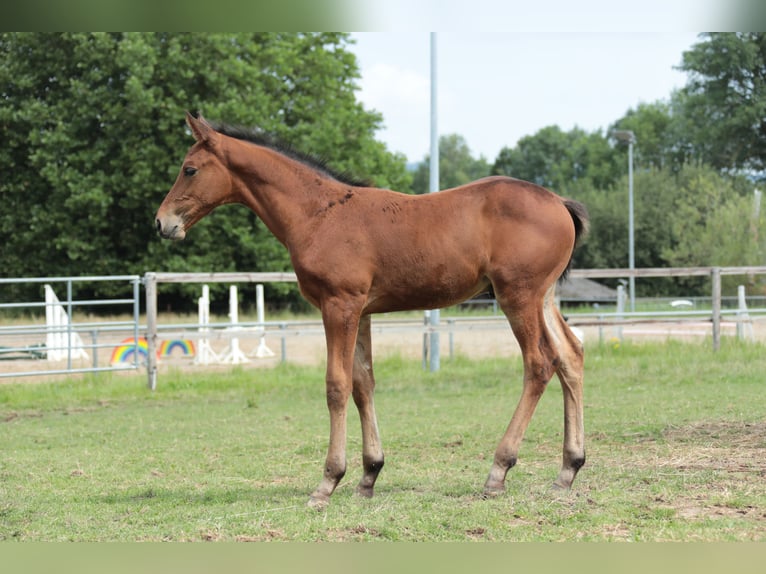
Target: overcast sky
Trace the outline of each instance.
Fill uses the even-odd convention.
[[[519,139],[551,124],[569,130],[577,126],[588,131],[605,130],[630,109],[641,103],[668,99],[672,92],[686,83],[686,75],[675,68],[681,63],[682,53],[699,40],[695,31],[634,32],[597,31],[592,32],[564,31],[520,32],[438,32],[436,36],[438,107],[438,133],[443,134],[457,133],[464,137],[475,158],[481,155],[492,163],[503,146],[513,147]],[[382,112],[384,127],[377,135],[393,151],[404,153],[410,162],[421,161],[430,151],[430,33],[421,31],[353,33],[356,44],[350,48],[356,53],[361,70],[360,97],[366,108]]]

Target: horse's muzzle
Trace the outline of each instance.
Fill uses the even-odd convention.
[[[172,217],[168,218],[164,221],[158,217],[155,221],[156,228],[159,235],[164,239],[177,240],[181,240],[185,238],[185,231],[183,223],[177,218]]]

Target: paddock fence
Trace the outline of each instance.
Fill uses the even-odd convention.
[[[306,341],[322,341],[324,333],[321,320],[289,320],[267,321],[263,314],[262,285],[275,282],[297,282],[295,273],[149,273],[139,276],[20,278],[0,279],[0,378],[146,370],[148,388],[156,388],[159,365],[186,353],[184,364],[202,365],[247,363],[252,358],[271,357],[272,363],[294,360],[294,348]],[[757,276],[766,274],[766,266],[742,267],[647,268],[641,269],[572,269],[571,278],[626,280],[632,276],[643,281],[666,277],[700,277],[709,279],[710,297],[653,300],[649,310],[644,299],[638,311],[626,309],[624,288],[618,286],[614,300],[597,305],[583,301],[562,301],[570,325],[604,341],[645,334],[710,337],[714,351],[720,347],[722,334],[748,340],[766,319],[763,295],[746,292]],[[486,305],[486,314],[443,314],[439,325],[432,325],[425,317],[377,315],[373,323],[373,336],[388,336],[401,345],[406,339],[410,348],[421,344],[424,365],[429,352],[430,334],[443,334],[442,343],[452,358],[455,340],[485,337],[495,338],[492,331],[508,331],[507,321],[493,300],[471,300],[469,306]],[[199,320],[183,323],[158,311],[158,288],[169,283],[201,284]],[[204,307],[207,284],[227,284],[231,288],[228,320],[212,322]],[[237,312],[238,303],[235,285],[254,284],[261,298],[257,320],[240,321]],[[133,293],[131,297],[95,300],[77,296],[83,286],[95,282],[111,282]],[[39,284],[41,289],[38,301],[16,301],[4,292],[13,283]],[[737,295],[722,296],[721,279],[727,276],[743,277]],[[101,317],[109,313],[128,315],[129,319],[112,320]],[[146,323],[141,323],[140,287],[144,290],[143,312]],[[211,344],[217,342],[219,347],[226,344],[225,352],[213,352]],[[36,313],[38,320],[28,319]]]
[[[615,269],[572,269],[569,277],[595,279],[645,279],[669,277],[706,277],[710,279],[711,291],[708,305],[700,305],[706,308],[678,309],[674,308],[645,311],[629,311],[625,309],[621,289],[617,290],[614,310],[577,311],[568,318],[571,326],[579,328],[597,327],[602,339],[606,330],[611,330],[611,337],[621,338],[624,334],[622,327],[632,325],[684,324],[695,327],[694,334],[710,333],[714,352],[719,349],[723,327],[734,326],[738,337],[744,338],[754,322],[766,316],[766,308],[756,306],[748,309],[745,303],[744,286],[740,287],[737,306],[724,306],[721,287],[721,276],[742,276],[751,280],[756,276],[766,274],[766,266],[749,266],[745,267],[718,267]],[[147,371],[149,388],[155,389],[157,381],[157,356],[155,352],[160,336],[192,336],[207,340],[213,331],[222,336],[239,337],[249,332],[259,337],[268,332],[270,337],[280,339],[281,360],[286,361],[286,338],[323,334],[322,321],[289,321],[273,322],[261,320],[253,322],[183,325],[159,325],[157,309],[157,288],[160,283],[243,283],[298,282],[295,273],[279,273],[149,273],[145,275],[148,356]],[[419,319],[404,320],[377,318],[373,323],[373,334],[387,332],[422,334],[423,360],[425,366],[431,332],[444,333],[448,336],[450,356],[453,352],[453,338],[456,332],[507,329],[507,322],[494,305],[496,316],[480,318],[457,317],[444,320],[438,325]],[[189,333],[193,328],[201,331],[196,335]]]
[[[647,268],[635,269],[571,270],[571,276],[593,279],[620,279],[632,277],[643,279],[675,277],[703,277],[710,278],[711,285],[710,308],[700,309],[638,311],[626,311],[618,294],[617,309],[612,313],[600,313],[596,312],[579,314],[572,324],[583,326],[612,326],[669,323],[681,321],[701,323],[709,325],[713,350],[719,350],[723,323],[735,327],[738,338],[747,338],[747,333],[752,331],[753,323],[766,317],[766,309],[762,306],[747,306],[746,285],[739,284],[737,298],[722,298],[722,276],[741,276],[753,284],[756,276],[766,274],[766,266],[743,266],[736,267]],[[736,301],[736,305],[723,306],[726,299]],[[763,306],[763,297],[758,297],[755,301]],[[675,302],[684,302],[689,300],[680,299]]]
[[[140,295],[142,280],[138,275],[100,276],[21,278],[0,278],[0,379],[25,376],[58,375],[124,370],[138,370],[141,365],[139,346],[143,329],[140,325]],[[130,297],[114,298],[83,298],[79,293],[88,293],[94,283],[109,283],[115,286],[115,291],[132,293]],[[40,285],[40,300],[14,300],[8,293],[14,285]],[[122,361],[104,361],[104,355],[113,355],[116,347],[121,344],[124,350]],[[127,316],[127,319],[105,320],[100,318],[103,314]]]

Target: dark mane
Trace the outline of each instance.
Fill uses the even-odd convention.
[[[295,149],[292,145],[284,143],[273,136],[256,129],[211,122],[212,127],[221,134],[274,150],[342,183],[358,187],[367,187],[371,185],[370,181],[357,178],[347,173],[337,171],[328,166],[326,159]]]

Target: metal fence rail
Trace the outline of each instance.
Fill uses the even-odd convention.
[[[0,294],[5,286],[15,284],[40,284],[45,286],[45,301],[12,301],[0,302],[0,312],[4,318],[0,323],[0,360],[4,368],[0,367],[0,378],[96,372],[136,369],[140,366],[138,349],[141,277],[136,275],[115,276],[46,277],[24,278],[0,278]],[[135,347],[133,364],[104,364],[99,357],[99,350],[114,347],[114,342],[104,342],[99,340],[111,333],[131,334]],[[81,299],[74,296],[76,288],[98,282],[129,283],[132,294],[131,298],[93,299]],[[89,321],[78,319],[75,313],[85,307],[109,308],[124,315],[127,310],[132,320],[98,321]],[[31,320],[36,311],[45,313],[46,323]],[[61,300],[56,293],[52,285],[62,286],[65,294]],[[17,364],[23,363],[22,368],[10,368],[11,361]],[[21,323],[12,324],[10,316]]]
[[[159,339],[177,338],[190,339],[200,338],[200,323],[160,324],[157,309],[157,291],[159,283],[246,283],[297,282],[294,272],[273,273],[146,273],[142,278],[136,275],[0,279],[0,331],[0,377],[109,371],[147,367],[148,387],[155,388],[157,380],[157,354]],[[688,321],[703,325],[711,333],[714,349],[719,348],[722,322],[742,326],[766,316],[766,308],[760,305],[743,314],[741,310],[724,308],[721,293],[721,277],[729,275],[753,276],[766,274],[766,266],[752,267],[706,267],[684,268],[571,270],[571,277],[602,278],[707,276],[711,278],[710,309],[667,310],[632,312],[620,308],[608,312],[602,309],[571,314],[570,323],[574,326],[596,326],[603,328],[652,323]],[[256,332],[281,340],[282,360],[287,360],[285,342],[288,338],[324,334],[321,321],[261,321],[253,322],[206,324],[207,337],[255,336]],[[375,332],[421,332],[425,338],[435,331],[449,334],[451,344],[453,334],[468,330],[508,328],[505,319],[500,312],[495,316],[483,319],[455,317],[445,319],[438,327],[417,319],[408,320],[377,318],[372,325]],[[68,323],[52,326],[6,318],[49,311],[54,304],[40,301],[12,301],[3,295],[3,286],[15,283],[60,285],[66,293],[57,303],[70,319]],[[133,297],[93,300],[74,296],[83,284],[105,281],[130,283]],[[131,364],[104,364],[98,350],[113,349],[120,333],[133,339],[133,360]],[[85,321],[75,312],[87,307],[128,309],[131,320]],[[34,367],[26,370],[3,368],[14,355],[33,361]],[[75,335],[82,340],[81,349],[89,353],[89,365],[75,359],[72,341]],[[140,325],[140,287],[142,283],[145,291],[146,325]],[[41,361],[55,351],[65,353],[61,361]],[[138,340],[145,338],[146,351],[139,359]],[[50,345],[47,337],[56,335],[66,342]]]
[[[214,282],[243,283],[282,281],[294,282],[298,280],[294,273],[147,273],[144,278],[146,290],[147,336],[149,355],[147,367],[149,388],[155,389],[157,381],[157,366],[156,353],[158,333],[157,300],[157,283],[201,283]],[[709,316],[714,350],[718,349],[720,345],[721,323],[724,313],[721,306],[721,275],[749,275],[766,274],[766,266],[726,268],[713,267],[633,269],[581,270],[572,270],[571,277],[602,278],[705,276],[711,277],[712,291],[711,295],[712,309],[708,312],[699,312],[700,317]],[[594,318],[580,317],[591,324],[615,324],[649,320],[649,314],[643,319],[636,314],[620,311],[613,314],[600,313]],[[415,323],[410,328],[421,330],[424,335],[424,357],[426,352],[426,336],[436,330],[452,333],[459,327],[459,321],[452,320],[441,326]],[[295,325],[281,324],[282,349],[284,354],[284,338],[296,331]],[[246,327],[266,329],[271,326],[266,323],[247,324],[239,324],[240,329]],[[661,320],[662,316],[669,317],[668,313],[658,313],[650,320]],[[697,312],[679,312],[679,316],[693,317]],[[227,324],[222,327],[231,329],[232,325]],[[307,330],[297,330],[305,334]]]

